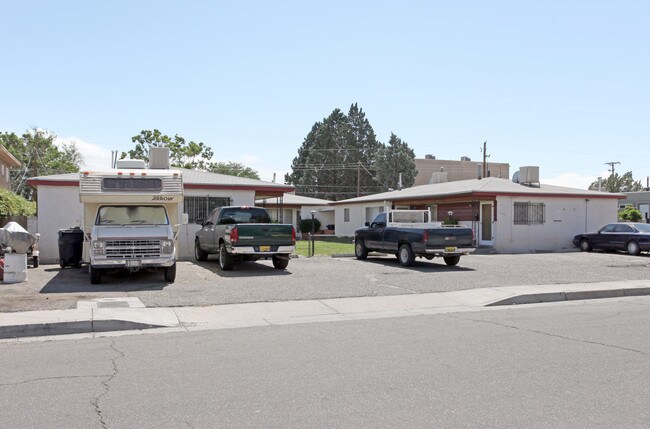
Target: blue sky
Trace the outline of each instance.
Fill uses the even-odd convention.
[[[650,172],[650,3],[642,1],[451,2],[447,1],[209,2],[121,1],[99,2],[16,2],[0,0],[2,65],[0,69],[0,130],[20,133],[33,126],[53,131],[64,141],[76,141],[91,168],[110,165],[110,151],[132,149],[131,137],[143,129],[159,128],[163,133],[206,143],[214,150],[216,160],[241,162],[259,171],[262,180],[270,180],[275,171],[280,182],[312,125],[340,107],[345,113],[355,101],[364,110],[380,141],[387,142],[392,131],[409,144],[419,159],[430,153],[440,159],[481,158],[482,142],[487,140],[489,161],[510,163],[511,174],[523,165],[539,165],[542,182],[584,189],[595,177],[608,175],[606,162],[617,161],[616,172],[630,172],[645,184]]]

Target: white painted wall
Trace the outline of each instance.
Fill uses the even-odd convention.
[[[371,219],[366,220],[366,207],[372,207],[383,206],[382,211],[389,210],[391,206],[391,202],[376,202],[361,204],[335,205],[335,234],[342,236],[354,236],[355,230],[365,226],[365,222],[373,220]],[[350,215],[349,222],[344,222],[344,213],[345,209],[350,209]]]
[[[79,200],[79,186],[38,186],[38,208],[37,231],[40,235],[39,243],[40,259],[42,263],[58,263],[59,259],[58,244],[58,230],[82,225],[82,216],[83,206]]]
[[[497,197],[497,220],[494,224],[494,247],[498,252],[509,253],[522,253],[540,251],[565,251],[575,249],[572,242],[573,236],[588,231],[594,231],[608,223],[616,222],[617,216],[618,199],[553,198],[539,198]],[[513,219],[514,207],[514,202],[523,202],[544,203],[546,210],[546,222],[541,225],[514,225]]]
[[[573,235],[589,231],[594,231],[608,223],[617,222],[618,199],[605,199],[565,198],[497,197],[497,221],[493,224],[494,247],[498,252],[507,253],[522,253],[540,251],[566,251],[574,249],[572,242]],[[377,202],[365,204],[335,205],[335,214],[336,235],[345,236],[353,236],[356,229],[364,226],[366,207],[378,206]],[[542,225],[513,225],[514,202],[536,202],[544,203],[546,208],[546,222]],[[350,209],[350,222],[344,222],[344,212],[346,208]],[[472,228],[472,221],[460,223]],[[385,202],[387,208],[391,202]]]

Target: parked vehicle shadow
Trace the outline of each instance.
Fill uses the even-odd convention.
[[[44,271],[57,273],[48,281],[40,291],[43,294],[70,293],[77,293],[82,292],[86,293],[99,292],[126,292],[148,290],[162,290],[169,284],[164,281],[163,272],[158,270],[146,269],[133,273],[129,273],[125,270],[108,270],[102,275],[101,284],[91,284],[87,266],[79,268],[49,268]]]
[[[193,263],[206,269],[220,277],[227,278],[263,277],[272,277],[292,275],[290,262],[288,268],[283,270],[274,268],[270,261],[265,261],[261,260],[256,262],[246,261],[237,262],[233,270],[227,271],[220,270],[218,259],[209,260],[205,262],[192,261]]]
[[[427,260],[422,258],[416,258],[412,267],[408,267],[402,266],[395,256],[369,256],[366,260],[357,262],[364,263],[371,263],[388,267],[394,267],[401,268],[405,270],[416,271],[425,273],[430,272],[464,272],[475,271],[474,269],[462,266],[462,257],[458,266],[447,266],[442,258],[435,258],[431,260]]]

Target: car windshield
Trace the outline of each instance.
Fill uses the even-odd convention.
[[[96,225],[167,225],[169,222],[165,208],[161,206],[101,206],[96,219]]]

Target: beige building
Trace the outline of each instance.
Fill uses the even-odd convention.
[[[476,179],[482,177],[482,162],[473,161],[468,157],[462,157],[460,161],[452,160],[438,160],[432,155],[426,155],[424,159],[415,159],[415,165],[418,172],[413,186],[464,180]],[[487,177],[493,177],[507,179],[509,178],[509,164],[505,163],[487,162]]]

